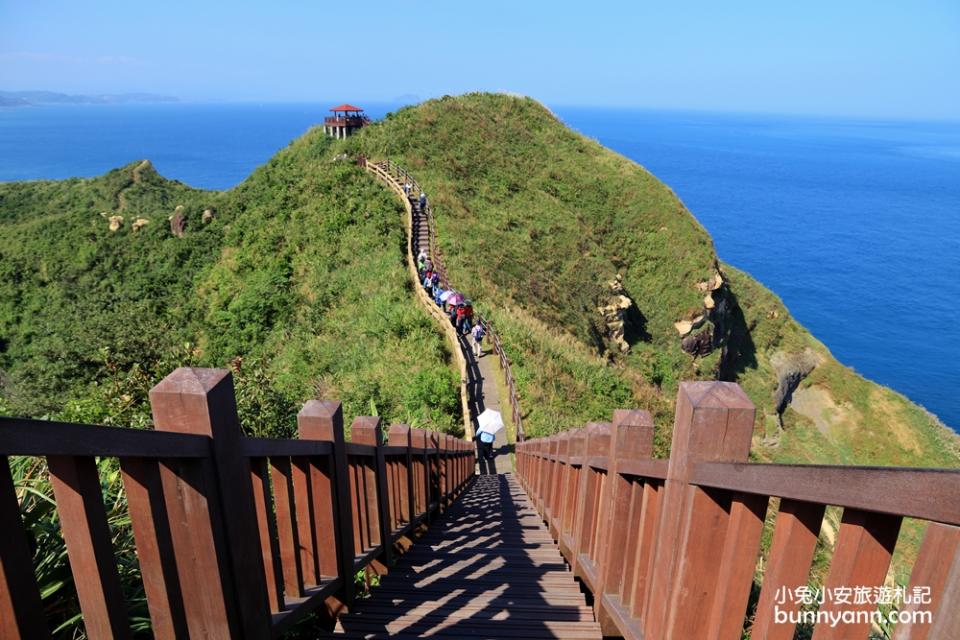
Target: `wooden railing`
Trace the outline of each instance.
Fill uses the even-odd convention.
[[[960,470],[877,468],[747,463],[755,415],[754,406],[735,383],[697,382],[680,384],[670,460],[653,460],[653,422],[646,411],[616,411],[610,423],[595,423],[548,438],[529,440],[517,446],[518,476],[577,575],[594,594],[596,613],[606,635],[645,640],[692,639],[740,639],[746,626],[753,640],[794,638],[795,624],[775,619],[774,610],[796,612],[799,601],[779,602],[777,597],[806,586],[827,505],[843,508],[824,590],[883,587],[904,517],[928,522],[908,586],[929,589],[929,602],[909,604],[900,611],[929,611],[932,622],[897,624],[894,639],[960,638]],[[813,638],[867,638],[872,622],[861,617],[860,622],[815,626]],[[771,498],[779,498],[772,538],[759,585],[754,584],[763,528]],[[851,605],[828,600],[819,611],[875,611],[876,601]],[[753,613],[747,618],[751,588],[760,588]]]
[[[516,438],[518,442],[525,440],[523,416],[520,406],[519,395],[510,365],[510,361],[503,348],[502,342],[492,322],[478,312],[477,319],[484,327],[504,375],[511,407],[511,414],[516,430]],[[405,197],[402,185],[407,184],[411,185],[410,196],[416,196],[423,192],[422,188],[414,177],[403,167],[388,159],[377,163],[364,161],[366,167],[390,185],[401,197]],[[428,235],[429,251],[434,268],[440,276],[440,283],[446,289],[451,287],[438,238],[437,226],[433,211],[432,204],[428,201],[424,211],[428,226]],[[417,240],[411,236],[410,256],[414,255],[414,244]]]
[[[355,598],[355,575],[362,570],[386,573],[399,549],[461,493],[474,471],[473,445],[463,440],[402,425],[390,425],[385,443],[379,417],[358,417],[351,426],[351,442],[346,442],[340,403],[309,400],[298,415],[299,439],[242,438],[230,372],[216,369],[178,369],[150,391],[154,431],[0,418],[0,639],[50,637],[32,564],[28,533],[24,528],[6,455],[46,457],[63,535],[87,634],[91,639],[131,636],[95,458],[118,458],[154,635],[158,638],[276,638],[309,613],[317,613],[327,627]]]

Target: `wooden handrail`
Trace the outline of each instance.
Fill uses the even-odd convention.
[[[37,584],[31,566],[27,537],[6,455],[22,455],[46,458],[85,626],[89,637],[129,637],[130,631],[94,457],[118,457],[155,638],[206,637],[259,638],[276,637],[312,612],[331,628],[336,616],[353,602],[355,573],[364,569],[384,574],[417,528],[428,524],[463,492],[474,472],[474,449],[468,442],[399,425],[391,426],[389,443],[383,443],[378,417],[357,418],[352,427],[353,442],[345,442],[340,403],[309,401],[298,416],[299,439],[243,438],[238,420],[231,374],[228,370],[177,369],[150,392],[156,430],[141,430],[4,418],[0,424],[0,512],[5,531],[0,536],[0,638],[49,638]]]
[[[599,423],[546,438],[531,439],[517,445],[517,475],[576,574],[593,593],[595,612],[605,635],[637,639],[741,637],[760,547],[760,537],[771,497],[779,499],[772,542],[761,581],[756,613],[747,625],[753,638],[793,638],[795,624],[781,620],[773,624],[777,590],[805,587],[827,505],[844,509],[825,588],[883,586],[903,518],[916,518],[929,523],[907,588],[930,587],[930,601],[923,605],[934,621],[930,624],[899,625],[895,639],[949,637],[960,621],[960,470],[747,463],[754,421],[754,407],[735,383],[701,382],[680,384],[670,460],[653,460],[653,422],[647,411],[615,411],[611,423]],[[843,625],[845,637],[866,637],[870,622]],[[777,603],[780,612],[797,611],[798,602]],[[867,603],[849,608],[865,612],[876,607]],[[818,626],[813,637],[834,637]],[[840,605],[825,603],[822,610],[836,610]]]

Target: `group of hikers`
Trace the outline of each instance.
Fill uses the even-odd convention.
[[[420,248],[416,258],[419,280],[425,291],[449,318],[459,337],[469,335],[474,357],[479,358],[483,356],[482,344],[486,332],[482,323],[474,320],[474,309],[471,301],[465,298],[463,294],[451,288],[445,288],[438,271],[424,248]],[[479,455],[484,458],[492,460],[495,456],[493,445],[495,438],[493,434],[485,431],[477,435]],[[407,182],[403,185],[403,191],[412,204],[422,212],[427,208],[427,196],[422,190],[417,198],[413,197],[413,189],[411,183]]]
[[[441,284],[440,277],[426,251],[422,248],[417,255],[417,265],[420,282],[426,292],[448,317],[455,328],[458,335],[469,336],[474,356],[479,359],[483,355],[482,344],[485,334],[485,329],[482,323],[475,321],[473,304],[460,293],[450,288],[446,288]]]

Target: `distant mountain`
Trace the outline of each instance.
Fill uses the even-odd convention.
[[[0,106],[24,106],[50,104],[119,104],[142,103],[167,103],[180,101],[176,97],[145,93],[105,94],[91,96],[85,95],[75,95],[46,91],[0,91]]]
[[[24,99],[10,96],[4,94],[0,94],[0,107],[6,107],[29,106],[31,103]]]

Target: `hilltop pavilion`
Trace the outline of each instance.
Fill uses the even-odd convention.
[[[324,131],[326,134],[339,139],[345,138],[370,122],[369,118],[363,114],[363,109],[359,107],[348,104],[344,104],[330,109],[334,116],[324,118]]]

